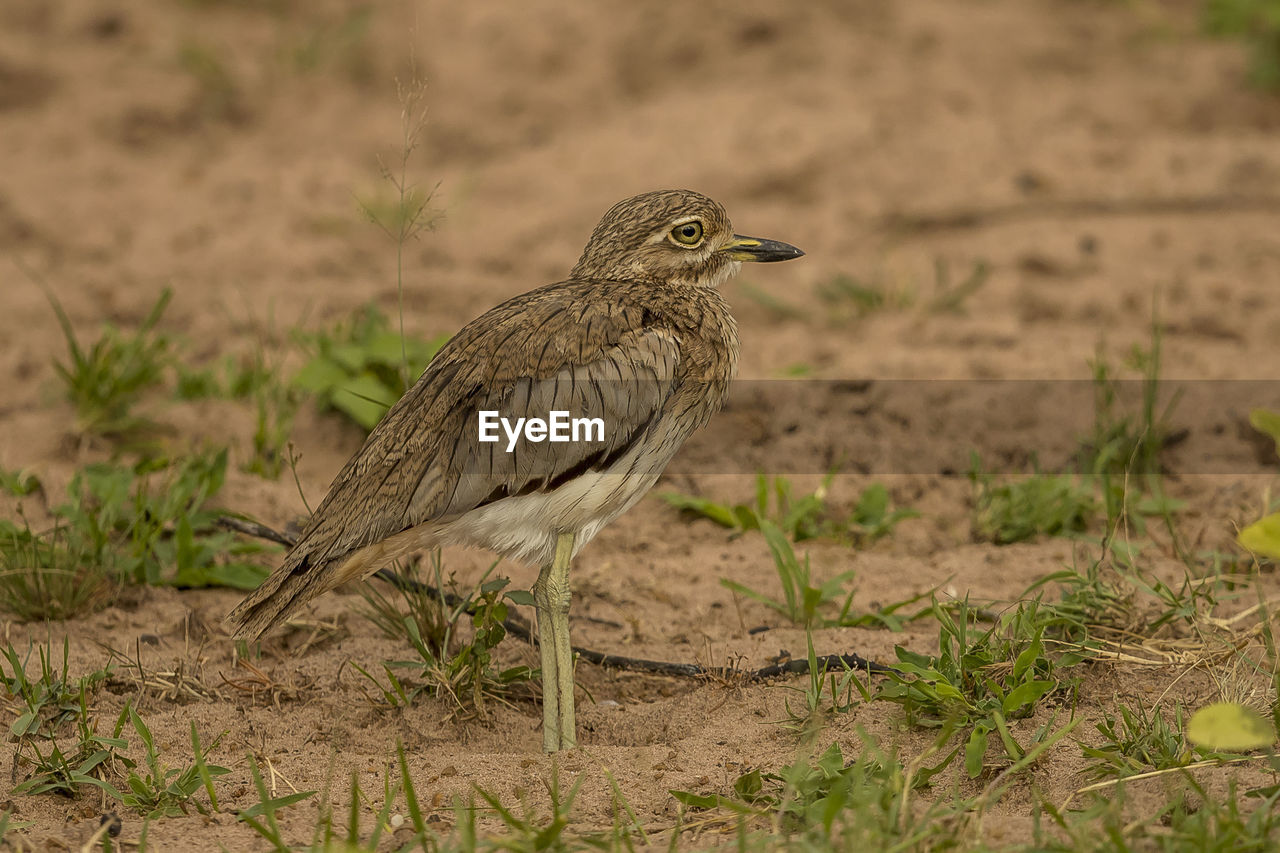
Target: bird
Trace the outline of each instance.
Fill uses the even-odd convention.
[[[388,411],[339,474],[279,566],[226,616],[234,638],[254,641],[323,593],[431,546],[468,545],[541,568],[533,592],[542,675],[543,747],[548,753],[576,746],[573,657],[569,636],[570,564],[582,547],[650,490],[681,445],[722,407],[738,363],[737,325],[719,288],[745,262],[776,262],[802,257],[804,251],[780,241],[737,235],[724,206],[697,191],[676,189],[648,192],[620,201],[601,218],[567,279],[520,294],[470,321],[439,350],[414,385]],[[585,428],[576,441],[551,441],[532,426],[496,441],[481,439],[483,414],[528,424],[558,411],[602,423],[602,429]]]

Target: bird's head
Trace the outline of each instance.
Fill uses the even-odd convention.
[[[801,249],[778,241],[736,235],[726,211],[717,201],[690,190],[664,190],[641,194],[618,203],[598,222],[570,278],[624,281],[644,281],[716,287],[737,271],[741,262],[774,262],[803,256]]]

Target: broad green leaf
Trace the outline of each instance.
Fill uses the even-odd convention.
[[[1199,746],[1214,750],[1237,751],[1260,749],[1270,746],[1276,741],[1276,732],[1273,724],[1256,712],[1242,705],[1234,703],[1215,703],[1202,708],[1194,713],[1187,724],[1185,733],[1188,739]]]
[[[970,736],[965,746],[965,757],[964,762],[966,771],[970,778],[975,778],[981,774],[983,762],[987,748],[987,731],[980,727],[975,727]]]
[[[679,510],[691,512],[701,515],[727,528],[735,528],[739,526],[736,516],[730,507],[702,498],[694,497],[671,492],[660,493],[661,498],[670,505]]]
[[[1237,540],[1241,546],[1252,552],[1275,559],[1280,559],[1280,511],[1266,516],[1242,529],[1238,535]]]
[[[347,414],[363,427],[370,430],[377,424],[396,401],[396,394],[372,374],[367,372],[344,381],[332,391],[332,405]]]
[[[1054,681],[1038,681],[1027,682],[1016,687],[1008,693],[1003,702],[1003,710],[1006,715],[1012,714],[1025,706],[1032,704],[1054,689],[1058,683]]]
[[[308,392],[326,394],[346,381],[350,374],[341,365],[326,357],[320,356],[313,359],[303,366],[293,378],[294,385]]]
[[[1280,455],[1280,413],[1263,409],[1255,409],[1249,415],[1250,424],[1259,431],[1275,439],[1277,455]]]

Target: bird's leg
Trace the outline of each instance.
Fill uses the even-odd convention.
[[[576,746],[574,702],[574,671],[568,619],[570,600],[569,572],[575,538],[573,533],[560,533],[557,539],[555,554],[551,564],[543,568],[533,588],[535,607],[537,612],[543,688],[544,751],[552,752]]]

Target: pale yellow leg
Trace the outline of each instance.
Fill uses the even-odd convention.
[[[576,734],[574,704],[574,670],[568,618],[570,603],[569,571],[574,545],[574,533],[561,533],[557,540],[555,555],[551,564],[543,568],[532,590],[537,614],[543,685],[544,751],[552,752],[576,746]]]

